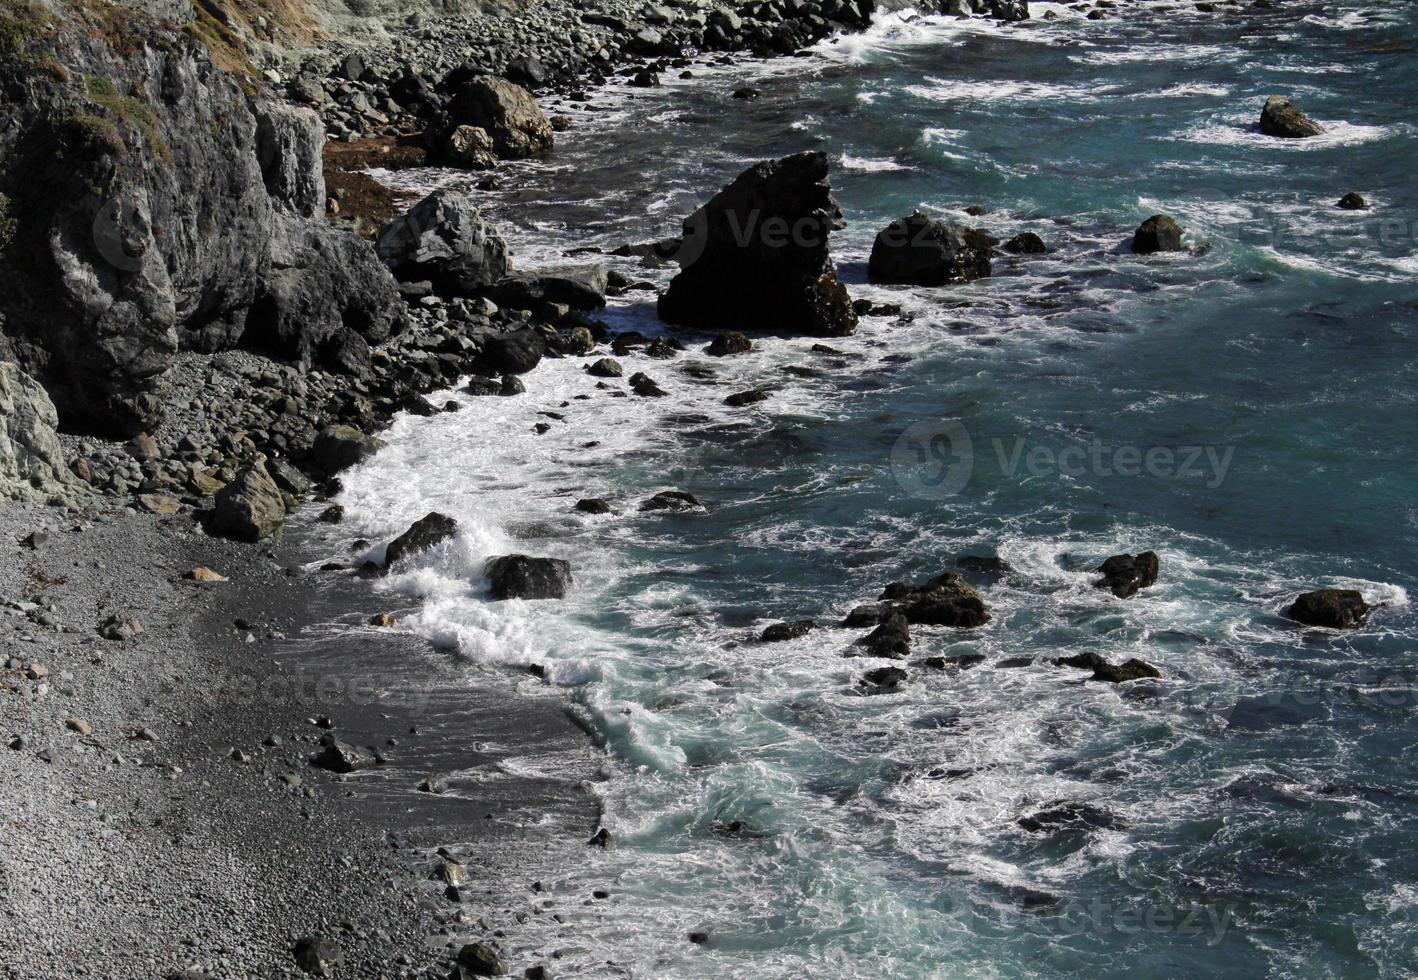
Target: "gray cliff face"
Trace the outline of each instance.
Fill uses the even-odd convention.
[[[22,1],[4,16],[36,18],[15,50],[0,49],[0,97],[10,121],[0,132],[0,187],[14,225],[0,257],[0,276],[14,286],[0,294],[0,313],[9,353],[48,387],[65,427],[122,436],[154,427],[162,413],[151,388],[179,349],[213,351],[235,346],[258,348],[302,363],[359,372],[369,347],[398,327],[402,315],[395,284],[366,244],[329,227],[323,219],[324,189],[320,166],[323,131],[313,113],[255,99],[243,82],[214,65],[204,47],[183,33],[130,19],[117,40],[87,30],[74,10],[49,11]]]
[[[57,434],[58,419],[55,409],[44,389],[12,362],[0,362],[0,500],[46,502],[54,498],[74,497],[80,494],[80,486],[66,466]]]

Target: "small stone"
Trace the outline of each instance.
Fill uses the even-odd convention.
[[[29,680],[34,681],[42,680],[48,677],[49,672],[47,667],[41,664],[31,664],[27,670],[26,675]]]
[[[442,780],[432,776],[425,779],[419,783],[417,789],[421,792],[432,794],[443,794],[446,790],[446,786]]]
[[[396,625],[397,619],[393,615],[385,613],[380,613],[372,616],[367,621],[369,625],[381,628],[391,628]]]
[[[81,718],[75,717],[71,717],[66,720],[65,727],[69,730],[78,734],[83,737],[87,737],[92,735],[93,729],[89,722]]]
[[[227,577],[222,575],[211,569],[204,566],[198,566],[185,573],[183,577],[188,580],[209,583],[218,583],[230,581]]]

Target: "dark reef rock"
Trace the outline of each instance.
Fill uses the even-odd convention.
[[[526,374],[535,368],[541,361],[546,352],[546,343],[542,335],[535,330],[530,328],[490,338],[486,343],[474,362],[476,373],[491,377]],[[502,386],[500,382],[496,394],[502,394]]]
[[[409,529],[388,544],[385,555],[385,568],[391,570],[405,560],[430,549],[455,535],[459,527],[457,520],[436,512],[432,512],[411,525]]]
[[[1262,110],[1259,122],[1260,131],[1265,135],[1282,138],[1305,138],[1321,135],[1324,131],[1322,127],[1293,105],[1288,98],[1276,94],[1267,98]]]
[[[1342,196],[1335,205],[1342,210],[1367,210],[1370,206],[1368,201],[1361,195],[1356,192],[1349,192]]]
[[[1155,552],[1148,551],[1134,555],[1121,554],[1109,557],[1095,570],[1103,576],[1094,583],[1095,587],[1109,589],[1118,598],[1127,598],[1134,595],[1141,589],[1152,586],[1157,580],[1159,569],[1159,559]]]
[[[659,301],[659,314],[666,322],[702,328],[734,326],[740,328],[809,336],[842,336],[854,333],[858,317],[829,257],[829,236],[841,223],[841,213],[830,191],[826,153],[808,152],[760,163],[748,169],[684,222],[684,239],[676,257],[682,268]]]
[[[936,286],[966,282],[989,276],[991,272],[991,246],[972,230],[918,213],[892,222],[879,233],[874,242],[868,266],[868,277],[873,283]]]
[[[1145,220],[1135,231],[1132,244],[1133,251],[1137,254],[1149,254],[1182,250],[1183,229],[1175,220],[1165,215],[1155,215]]]
[[[886,588],[880,598],[901,611],[911,624],[950,626],[958,628],[973,628],[989,623],[990,617],[985,601],[958,573],[946,572],[931,579],[922,586],[914,587],[895,582]]]
[[[683,512],[703,508],[701,502],[690,493],[681,491],[662,491],[642,502],[639,509],[644,512],[669,511]]]
[[[1003,249],[1013,254],[1045,254],[1049,250],[1043,241],[1037,234],[1030,232],[1023,232],[1014,236],[1004,243]]]
[[[1302,594],[1288,607],[1286,613],[1291,619],[1307,625],[1336,629],[1354,629],[1363,625],[1372,607],[1364,599],[1362,593],[1357,590],[1325,589]]]
[[[515,599],[563,599],[573,584],[570,563],[560,559],[519,555],[492,557],[485,566],[485,573],[489,580],[493,597],[500,600]]]
[[[605,307],[608,287],[608,277],[606,269],[598,263],[577,268],[523,273],[508,276],[485,291],[487,296],[500,306],[515,309],[535,310],[547,303],[563,304],[574,310],[591,310]]]
[[[760,635],[760,642],[771,643],[790,641],[806,635],[817,627],[814,620],[800,620],[789,622],[779,622],[766,627]]]
[[[894,659],[903,659],[910,653],[911,639],[907,618],[897,610],[889,613],[874,631],[856,641],[856,645],[863,649],[862,655]]]

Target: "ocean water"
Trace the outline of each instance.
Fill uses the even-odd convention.
[[[1418,972],[1418,621],[1410,603],[1418,560],[1418,178],[1418,26],[1412,4],[1285,1],[1268,11],[1202,15],[1186,4],[1133,4],[1100,22],[1043,2],[1024,26],[890,14],[869,31],[775,63],[703,68],[656,91],[608,89],[580,106],[554,160],[512,168],[500,193],[479,195],[525,267],[569,261],[572,251],[656,239],[753,160],[804,149],[825,149],[848,224],[833,249],[853,295],[903,307],[817,355],[810,339],[761,338],[753,355],[716,360],[701,353],[707,336],[675,330],[690,350],[672,361],[624,358],[671,393],[665,399],[613,398],[572,358],[543,362],[518,398],[469,398],[460,413],[395,421],[386,451],[348,475],[332,552],[356,536],[384,542],[432,509],[460,519],[459,538],[377,586],[468,684],[506,683],[530,696],[566,699],[606,754],[598,795],[615,842],[545,883],[566,923],[539,916],[506,941],[514,960],[558,953],[557,975],[661,977],[1406,976]],[[860,632],[833,625],[890,581],[924,579],[967,555],[1000,556],[1013,571],[978,583],[994,617],[980,630],[915,627],[913,657],[982,655],[979,666],[950,672],[913,665],[900,689],[870,694],[858,681],[878,661],[844,656]],[[993,278],[946,289],[871,288],[864,277],[875,231],[918,206],[1006,237],[1034,230],[1050,254],[997,259]],[[488,602],[483,559],[512,552],[568,558],[576,590],[565,602]],[[1279,613],[1300,590],[1357,587],[1377,606],[1366,629],[1343,634],[1295,627]],[[1162,556],[1159,583],[1126,601],[1092,587],[1090,570],[1108,555],[1150,549]],[[1050,659],[1087,650],[1157,664],[1164,677],[1123,686],[1090,683]],[[1253,129],[1265,95],[1286,92],[1328,129],[1313,141],[1271,141]],[[1160,210],[1185,225],[1189,252],[1138,258],[1125,245],[1139,221]],[[1053,834],[1026,831],[1018,819],[1062,802],[1091,805],[1106,826]],[[653,292],[612,301],[608,324],[657,333]],[[693,491],[706,510],[669,516],[638,513],[638,502],[664,488]],[[806,617],[823,627],[792,643],[754,642],[769,622]],[[387,178],[420,189],[469,178],[426,170]],[[725,394],[765,385],[774,397],[744,410],[723,405]],[[673,271],[612,258],[614,267],[663,286]],[[606,497],[619,512],[595,518],[571,510],[582,496]],[[1333,207],[1351,189],[1375,205],[1358,214]],[[746,82],[764,93],[752,104],[728,96]]]

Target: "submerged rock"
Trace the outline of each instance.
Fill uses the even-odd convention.
[[[902,668],[889,666],[872,669],[863,674],[862,686],[870,686],[880,690],[893,690],[909,678],[908,672]]]
[[[990,245],[969,229],[918,213],[894,221],[879,233],[874,242],[868,266],[868,276],[873,283],[936,286],[966,282],[989,276],[991,272]]]
[[[1181,250],[1183,230],[1175,220],[1165,215],[1155,215],[1145,220],[1135,231],[1132,245],[1133,251],[1137,254],[1148,254]]]
[[[659,314],[666,322],[704,328],[733,324],[743,328],[813,336],[845,336],[855,331],[858,317],[829,257],[829,236],[841,223],[841,212],[829,189],[827,154],[815,150],[753,165],[684,222],[684,242],[675,257],[682,267],[658,302]]]
[[[1005,242],[1003,246],[1004,250],[1013,254],[1045,254],[1049,250],[1043,241],[1037,234],[1030,232],[1021,232]]]
[[[1161,671],[1152,665],[1136,658],[1132,658],[1120,665],[1114,665],[1095,652],[1085,653],[1054,659],[1054,665],[1090,670],[1093,672],[1091,680],[1119,683],[1140,679],[1162,677]]]
[[[800,620],[789,622],[781,622],[773,624],[765,628],[760,636],[760,642],[767,643],[772,643],[788,641],[802,637],[817,627],[814,620]]]
[[[409,211],[386,224],[379,233],[375,247],[380,258],[399,280],[406,282],[430,281],[439,295],[470,296],[504,278],[508,271],[507,247],[501,236],[484,221],[471,199],[455,191],[442,190],[432,193]]]
[[[1071,831],[1075,832],[1099,829],[1115,829],[1123,827],[1125,823],[1108,811],[1091,803],[1067,801],[1050,804],[1043,809],[1018,819],[1017,824],[1024,829],[1033,833],[1047,832],[1052,833]]]
[[[1267,97],[1259,121],[1260,131],[1266,135],[1282,138],[1305,138],[1321,135],[1324,131],[1322,127],[1293,105],[1288,98],[1277,95]]]
[[[1121,554],[1109,557],[1095,570],[1103,576],[1092,584],[1097,588],[1107,588],[1120,598],[1127,598],[1136,594],[1140,589],[1152,586],[1157,580],[1159,569],[1159,559],[1155,552],[1147,551],[1136,555]]]
[[[1367,210],[1370,206],[1368,201],[1361,195],[1355,192],[1349,192],[1342,196],[1335,205],[1339,208],[1346,210]]]
[[[686,511],[696,509],[702,509],[704,505],[693,495],[687,492],[679,491],[662,491],[649,498],[641,504],[639,509],[644,512],[665,511]]]
[[[1289,617],[1306,625],[1337,629],[1353,629],[1362,625],[1372,607],[1365,601],[1361,592],[1357,590],[1324,589],[1302,594],[1289,606],[1286,612]]]
[[[612,508],[608,502],[599,498],[588,498],[579,500],[574,507],[577,512],[596,515],[608,514],[612,512]]]
[[[573,583],[570,564],[565,560],[516,554],[490,558],[485,567],[485,574],[489,580],[493,597],[500,600],[515,599],[563,599]]]
[[[436,512],[432,512],[417,521],[405,532],[390,542],[386,549],[385,568],[391,570],[401,562],[427,550],[452,537],[458,532],[459,524],[455,519]]]

